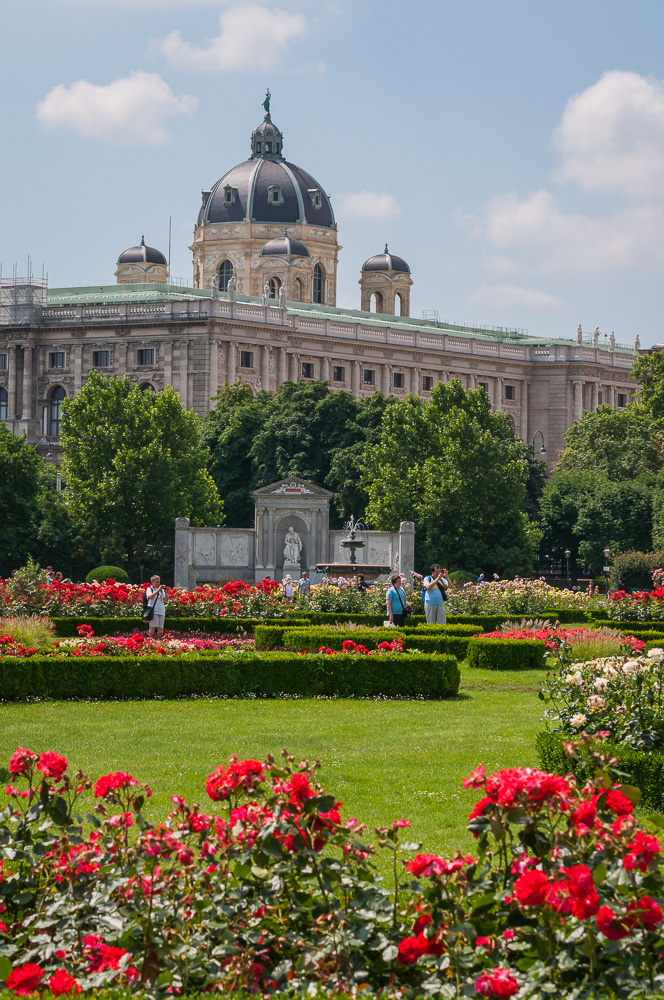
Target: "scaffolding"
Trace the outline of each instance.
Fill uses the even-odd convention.
[[[33,276],[25,277],[12,276],[12,278],[0,278],[0,325],[22,325],[40,322],[43,309],[46,305],[48,279],[44,277],[38,278]]]

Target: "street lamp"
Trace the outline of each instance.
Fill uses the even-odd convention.
[[[546,455],[546,450],[544,442],[544,435],[540,430],[536,430],[533,436],[533,440],[532,444],[533,448],[533,451],[535,451],[535,441],[538,434],[542,437],[542,443],[539,449],[539,455]]]
[[[566,549],[564,553],[566,560],[566,569],[567,581],[569,585],[570,579],[570,570],[569,563],[571,552],[569,549]]]
[[[610,552],[610,548],[606,547],[603,551],[605,562],[603,569],[606,579],[607,592],[608,594],[609,582],[609,577],[610,569],[609,562]]]

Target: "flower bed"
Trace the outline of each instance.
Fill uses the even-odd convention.
[[[620,590],[613,593],[606,607],[606,618],[610,620],[633,621],[664,621],[664,588],[661,584],[650,591],[639,591],[632,593]]]
[[[22,659],[18,670],[16,657],[0,657],[0,701],[31,701],[37,698],[64,699],[111,699],[172,698],[203,695],[228,697],[297,695],[301,696],[384,697],[446,698],[457,694],[461,678],[455,657],[412,653],[369,656],[348,654],[329,656],[322,653],[270,652],[261,653],[241,650],[227,652],[203,651],[170,656],[159,653],[114,656],[82,655],[63,658],[37,654]]]
[[[211,618],[177,618],[172,620],[177,633],[191,632],[204,633],[252,633],[256,624],[282,624],[286,622],[293,626],[305,626],[309,624],[307,619],[299,617],[273,619],[267,618],[245,618],[226,616]],[[89,625],[98,636],[142,630],[147,633],[149,623],[143,622],[141,618],[96,618],[88,616],[67,618],[57,618],[53,620],[56,636],[61,637],[76,636],[78,627],[82,624]],[[165,624],[170,627],[170,621],[167,615]],[[168,631],[173,632],[173,628],[169,627]]]
[[[574,593],[570,590],[560,590],[549,585],[543,580],[517,580],[511,581],[496,581],[477,584],[467,584],[451,591],[446,605],[448,615],[503,615],[507,617],[518,615],[547,615],[554,610],[580,614],[580,620],[584,620],[585,614],[599,608],[605,608],[606,598],[581,592]]]
[[[614,783],[598,757],[598,779],[581,789],[574,781],[525,767],[485,774],[481,766],[463,783],[483,794],[471,812],[469,828],[477,839],[477,854],[444,859],[399,841],[406,819],[377,830],[377,844],[368,843],[365,826],[342,816],[342,805],[318,783],[317,768],[285,754],[282,762],[233,759],[210,774],[205,785],[211,804],[204,811],[173,793],[171,815],[153,825],[146,814],[151,790],[125,771],[100,776],[94,783],[81,772],[69,776],[67,759],[51,751],[38,754],[18,747],[9,764],[8,804],[2,815],[3,908],[0,941],[0,975],[7,988],[26,993],[48,988],[61,993],[125,985],[158,997],[196,992],[314,995],[383,995],[499,998],[572,997],[655,994],[664,980],[661,848],[658,839],[642,830],[633,814],[635,790]],[[84,833],[76,818],[82,794],[97,800],[92,832]],[[375,876],[374,858],[386,849],[393,863],[394,883],[388,886]]]
[[[139,632],[96,637],[91,626],[84,624],[77,627],[78,637],[55,641],[47,656],[57,659],[86,656],[102,657],[115,656],[162,656],[173,657],[185,653],[205,651],[253,650],[256,642],[252,636],[218,633],[179,633],[165,632],[159,639]],[[45,651],[26,646],[9,635],[0,635],[0,657],[26,657],[45,655]]]
[[[566,644],[572,648],[585,640],[590,643],[595,639],[598,643],[608,640],[616,640],[608,643],[621,647],[620,650],[637,654],[645,651],[646,645],[644,641],[632,635],[617,635],[595,627],[587,626],[579,626],[571,628],[548,627],[509,629],[474,636],[486,639],[506,639],[538,641],[544,642],[547,650],[552,651],[559,649],[562,644]]]

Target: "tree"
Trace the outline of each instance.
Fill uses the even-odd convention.
[[[150,558],[154,564],[159,552],[172,545],[175,516],[189,516],[194,524],[221,523],[223,509],[215,485],[205,467],[209,456],[202,443],[199,417],[194,413],[186,410],[170,386],[162,393],[142,392],[125,377],[104,376],[93,371],[79,394],[64,404],[61,439],[65,455],[64,470],[67,481],[67,503],[74,517],[83,522],[94,535],[108,537],[114,530],[122,540],[130,567],[135,565],[136,557]]]
[[[254,506],[250,493],[257,483],[251,451],[254,439],[262,428],[273,403],[272,394],[264,390],[253,395],[249,386],[245,383],[238,382],[232,385],[224,385],[216,396],[214,409],[210,410],[203,419],[203,443],[209,449],[210,457],[208,468],[220,495],[224,500],[224,509],[227,524],[232,527],[245,527],[253,522]]]
[[[530,571],[540,534],[524,512],[527,466],[522,443],[516,440],[507,416],[491,412],[490,401],[482,389],[468,392],[455,379],[447,384],[438,383],[427,402],[412,396],[385,409],[380,445],[365,449],[370,520],[381,530],[397,530],[400,520],[414,520],[419,539],[418,558],[424,565],[433,558],[454,568],[511,575]]]
[[[556,472],[582,471],[590,469],[613,480],[623,480],[632,479],[645,473],[652,473],[664,468],[664,419],[654,418],[645,406],[636,405],[624,410],[615,410],[606,404],[593,411],[588,411],[571,425],[565,435],[565,447],[556,466]]]
[[[39,473],[44,461],[37,455],[34,447],[28,444],[25,438],[13,434],[0,423],[0,532],[2,540],[0,547],[0,577],[7,577],[12,571],[25,563],[35,544],[38,518]]]
[[[664,352],[658,350],[646,355],[642,355],[637,359],[632,368],[632,374],[635,380],[641,384],[641,389],[638,394],[638,399],[641,405],[656,419],[664,418]]]
[[[330,469],[324,484],[335,493],[333,504],[342,523],[352,516],[364,517],[369,501],[369,497],[365,487],[365,461],[364,456],[366,447],[379,447],[382,431],[382,420],[386,407],[396,402],[393,396],[386,397],[379,393],[374,393],[356,402],[356,413],[355,420],[347,424],[347,437],[350,443],[337,449],[331,456]]]
[[[88,531],[83,523],[74,518],[66,500],[66,484],[61,482],[62,489],[58,490],[56,469],[51,465],[44,463],[39,475],[39,491],[37,501],[38,519],[37,543],[33,551],[44,564],[48,564],[63,572],[64,577],[82,578],[95,563],[99,561],[99,551],[95,536]]]

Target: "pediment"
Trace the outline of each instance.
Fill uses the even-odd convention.
[[[314,496],[331,498],[335,494],[297,476],[291,476],[271,484],[257,489],[250,494],[255,498],[264,497],[272,495],[301,496]]]

